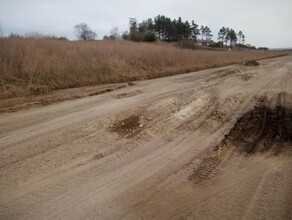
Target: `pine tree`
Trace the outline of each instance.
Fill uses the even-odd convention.
[[[191,38],[196,41],[197,41],[197,36],[200,35],[200,29],[199,31],[198,26],[192,19],[191,32]]]
[[[230,46],[232,47],[236,44],[237,40],[237,36],[236,32],[232,29],[230,29],[227,35],[228,35],[229,43],[230,41]]]
[[[211,41],[211,37],[213,36],[211,33],[211,29],[207,26],[203,26],[202,24],[201,29],[201,33],[202,39],[204,42],[204,44],[209,44],[207,43]]]
[[[243,33],[241,30],[237,33],[239,44],[243,43],[242,42],[242,39]]]
[[[222,47],[224,46],[224,40],[226,36],[227,32],[226,34],[226,28],[224,26],[219,30],[218,35],[218,40],[221,41]]]

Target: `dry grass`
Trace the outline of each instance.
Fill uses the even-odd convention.
[[[103,41],[81,42],[73,42],[60,40],[38,39],[0,39],[0,98],[7,98],[34,94],[47,93],[52,90],[109,83],[125,82],[136,80],[159,77],[169,75],[177,74],[230,64],[279,55],[279,52],[243,51],[211,51],[180,49],[168,44],[158,44],[137,43],[125,41]]]

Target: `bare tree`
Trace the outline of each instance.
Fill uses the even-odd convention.
[[[119,29],[118,27],[113,27],[110,33],[110,34],[109,38],[115,40],[120,38]]]
[[[74,27],[76,34],[77,38],[80,40],[94,40],[96,38],[97,34],[93,31],[91,29],[86,23],[81,23],[74,26]]]
[[[36,39],[42,39],[46,37],[44,34],[37,32],[30,32],[25,34],[25,38]]]
[[[23,38],[23,36],[19,34],[15,33],[11,33],[7,36],[10,38]]]
[[[0,37],[3,37],[3,32],[1,24],[0,25]]]

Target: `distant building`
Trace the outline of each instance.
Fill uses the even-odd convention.
[[[213,42],[211,41],[213,40],[206,40],[208,41],[202,40],[197,40],[196,43],[196,45],[202,46],[203,45],[208,45]]]
[[[204,41],[202,40],[197,40],[196,43],[196,45],[202,46],[204,43]]]

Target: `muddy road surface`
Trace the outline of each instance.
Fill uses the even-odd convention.
[[[0,113],[0,219],[207,219],[292,219],[292,55],[260,61],[260,66],[235,65],[169,77],[138,82],[133,86],[103,94],[21,111],[12,113]]]

